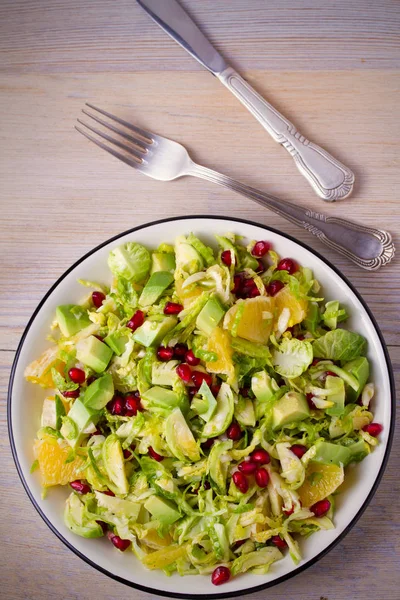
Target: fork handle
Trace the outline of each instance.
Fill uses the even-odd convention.
[[[298,132],[295,126],[266,101],[232,68],[229,67],[217,75],[220,80],[242,103],[270,134],[274,140],[280,143],[289,153],[293,158],[299,170],[306,178],[320,197],[327,201],[333,201],[347,197],[352,192],[354,181],[354,175],[350,169],[345,166],[323,149],[308,140]]]
[[[315,212],[310,209],[304,209],[291,203],[279,199],[205,167],[192,163],[187,174],[199,177],[232,190],[257,202],[302,228],[307,230],[318,238],[325,244],[348,258],[361,267],[367,270],[375,270],[388,263],[393,258],[395,250],[390,233],[376,228],[362,226],[344,219],[328,216]]]

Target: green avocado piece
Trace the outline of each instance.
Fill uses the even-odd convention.
[[[152,261],[151,274],[160,271],[166,271],[172,273],[174,272],[176,265],[175,258],[175,254],[171,253],[153,252],[152,255]]]
[[[279,387],[275,380],[264,370],[256,373],[252,376],[251,383],[251,388],[256,398],[254,405],[255,411],[256,419],[260,419],[265,413],[267,406],[272,400],[275,394],[279,389]]]
[[[93,335],[90,336],[76,343],[77,359],[87,366],[93,369],[97,373],[103,372],[107,367],[113,353],[111,349],[104,343],[98,339]]]
[[[72,493],[69,497],[66,502],[64,513],[64,521],[66,525],[73,533],[86,538],[95,538],[102,537],[104,533],[101,526],[94,520],[85,519],[84,514],[84,505],[79,498],[76,493]]]
[[[330,394],[327,398],[330,401],[335,403],[335,405],[325,410],[325,413],[331,416],[339,416],[343,413],[345,404],[345,387],[343,379],[339,377],[327,376],[325,382],[325,389],[330,390],[335,390],[335,393]]]
[[[152,366],[152,381],[153,385],[158,386],[173,386],[178,378],[176,371],[179,361],[175,360],[172,360],[167,362],[154,362]]]
[[[104,343],[108,345],[111,349],[117,356],[121,356],[125,350],[127,342],[129,341],[128,335],[121,334],[119,331],[115,331],[104,338]]]
[[[350,461],[352,453],[349,448],[341,445],[323,441],[320,441],[315,444],[315,454],[311,456],[310,460],[324,464],[334,464],[340,466],[346,466]]]
[[[156,495],[153,495],[148,498],[144,504],[144,506],[153,517],[159,521],[161,525],[171,525],[179,519],[181,515],[175,503],[171,501]]]
[[[146,347],[159,344],[168,332],[177,324],[177,318],[170,316],[160,321],[146,319],[144,323],[133,333],[133,339],[138,343]]]
[[[234,411],[234,398],[233,393],[230,387],[227,383],[223,382],[216,399],[217,405],[210,420],[205,425],[202,434],[203,437],[208,438],[216,437],[224,433],[227,428],[230,424],[232,420]]]
[[[87,387],[83,397],[83,402],[85,406],[95,410],[100,410],[106,406],[109,401],[113,398],[114,392],[114,386],[112,376],[108,373],[105,374],[97,379]]]
[[[370,371],[368,359],[365,357],[359,357],[347,363],[343,367],[343,371],[350,373],[354,377],[355,377],[358,383],[357,390],[349,386],[346,386],[346,398],[349,403],[356,403],[356,402],[368,380]]]
[[[302,393],[291,391],[285,394],[273,407],[272,411],[273,419],[272,417],[273,429],[278,429],[290,423],[304,420],[310,416],[310,410],[306,398]]]
[[[67,417],[63,417],[63,423],[60,429],[60,432],[72,448],[75,448],[81,441],[84,434],[83,433],[89,425],[94,424],[94,425],[98,422],[100,414],[98,411],[84,405],[81,399],[77,398],[74,402],[69,412]]]
[[[196,321],[196,326],[203,332],[208,336],[209,336],[218,325],[226,312],[217,298],[214,294],[207,302],[198,315]]]
[[[174,391],[158,386],[153,386],[141,394],[144,407],[163,414],[168,413],[180,404],[180,400],[178,396]]]
[[[103,462],[108,476],[118,489],[121,494],[127,494],[129,490],[129,486],[125,471],[125,463],[122,449],[120,441],[116,434],[110,434],[105,440],[103,444],[102,453]]]
[[[99,507],[104,508],[108,510],[114,514],[131,519],[137,520],[140,510],[140,503],[120,498],[107,495],[98,491],[95,491],[95,496]]]
[[[67,305],[61,305],[56,308],[56,319],[62,334],[65,337],[70,337],[91,324],[86,312],[80,305],[69,304]]]
[[[157,271],[151,275],[144,288],[139,298],[139,305],[143,307],[152,305],[157,301],[162,294],[171,284],[174,280],[174,276],[170,272],[164,271]]]
[[[165,426],[165,431],[166,441],[171,451],[179,460],[195,462],[200,460],[200,455],[198,446],[190,428],[189,427],[180,409],[179,408],[175,408],[166,419]]]

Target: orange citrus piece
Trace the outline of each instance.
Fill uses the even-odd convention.
[[[231,329],[234,323],[235,317],[239,309],[240,305],[245,306],[237,328],[237,335],[242,338],[252,342],[266,344],[269,340],[272,331],[274,312],[275,298],[267,296],[259,296],[254,298],[244,300],[235,304],[225,315],[224,326],[227,329]]]
[[[306,316],[308,305],[308,301],[304,299],[300,299],[295,297],[288,286],[285,286],[281,291],[277,293],[275,297],[276,315],[277,320],[283,309],[287,307],[290,311],[290,318],[287,327],[291,327],[303,321]]]
[[[78,456],[71,463],[64,463],[69,455],[69,446],[60,446],[55,438],[47,436],[40,440],[35,440],[34,447],[35,456],[39,464],[39,469],[41,476],[41,480],[43,487],[47,487],[57,485],[65,485],[70,482],[83,477],[84,473],[77,470],[84,464],[84,459]]]
[[[66,364],[57,358],[58,351],[58,347],[54,346],[46,350],[39,358],[28,365],[24,371],[24,375],[27,380],[40,385],[46,388],[53,388],[54,384],[52,379],[51,370],[53,366],[55,368],[61,375]]]
[[[181,288],[185,280],[183,279],[177,279],[175,282],[175,286],[177,295],[182,304],[186,308],[204,292],[200,287],[196,287],[193,289],[187,288],[189,289]]]
[[[210,336],[207,343],[207,350],[216,353],[218,356],[218,360],[214,362],[206,362],[206,370],[212,373],[223,374],[228,375],[228,382],[233,379],[235,372],[232,357],[233,353],[230,342],[231,338],[229,332],[219,327],[216,327]]]
[[[316,462],[310,462],[306,470],[305,480],[301,487],[297,490],[303,507],[309,507],[319,501],[324,499],[331,494],[343,483],[344,477],[344,468],[333,464],[327,465]]]
[[[167,548],[163,548],[149,554],[142,559],[143,565],[149,569],[162,569],[175,562],[179,559],[186,556],[186,546],[170,546]]]

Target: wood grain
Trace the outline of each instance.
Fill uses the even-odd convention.
[[[74,122],[86,100],[96,103],[148,128],[184,143],[196,160],[281,197],[322,212],[389,229],[396,239],[400,224],[399,195],[400,3],[391,0],[324,3],[314,0],[283,0],[273,3],[254,0],[182,1],[213,42],[257,89],[300,128],[303,134],[325,147],[355,171],[358,183],[352,198],[331,206],[317,199],[284,150],[277,146],[230,93],[154,25],[132,0],[78,2],[74,0],[3,0],[0,4],[1,215],[0,230],[0,388],[5,399],[10,367],[22,331],[39,300],[66,268],[94,246],[124,229],[162,217],[184,214],[220,214],[248,218],[296,236],[334,262],[362,294],[375,315],[389,346],[396,373],[400,373],[399,314],[400,273],[397,260],[378,273],[366,273],[326,248],[312,236],[248,200],[207,183],[187,178],[166,185],[143,177],[88,143],[73,130]],[[0,531],[3,554],[0,571],[4,597],[13,600],[58,597],[72,599],[114,598],[123,595],[140,600],[151,597],[108,580],[75,557],[49,531],[36,514],[18,480],[8,447],[4,401],[0,407],[0,446],[2,469],[0,503]],[[372,504],[348,537],[328,556],[306,573],[270,592],[278,600],[398,599],[399,579],[396,557],[399,553],[398,484],[399,451],[395,444],[386,474]],[[270,595],[262,592],[248,597],[259,600]]]

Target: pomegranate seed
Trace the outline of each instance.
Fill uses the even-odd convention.
[[[107,534],[108,539],[110,540],[117,549],[123,552],[128,548],[131,544],[130,540],[123,539],[109,531]]]
[[[197,366],[199,363],[200,365],[200,359],[195,356],[192,350],[188,350],[188,351],[185,356],[185,360],[188,364],[192,366]]]
[[[246,279],[243,284],[240,290],[240,293],[243,298],[255,297],[261,294],[260,293],[253,279]]]
[[[319,517],[325,515],[329,510],[331,506],[331,504],[329,500],[325,499],[316,503],[310,507],[311,512],[313,512],[315,516]]]
[[[230,266],[231,266],[232,262],[231,250],[226,250],[221,253],[221,260],[225,265]]]
[[[137,412],[143,410],[143,408],[141,405],[140,401],[140,397],[138,397],[132,394],[128,394],[125,398],[125,406],[126,410],[125,415],[128,416],[136,416]]]
[[[62,395],[66,398],[77,398],[80,394],[80,389],[78,388],[79,389],[62,392]]]
[[[242,397],[247,398],[249,394],[249,388],[245,387],[243,387],[239,389],[239,392]]]
[[[144,314],[141,310],[137,310],[132,316],[130,320],[127,322],[126,327],[130,328],[133,332],[144,323]]]
[[[111,490],[107,490],[103,492],[106,495],[111,497],[115,497],[114,491],[113,493]]]
[[[176,371],[178,375],[185,383],[189,383],[191,379],[192,373],[190,366],[185,363],[181,363],[176,369]]]
[[[307,402],[311,410],[316,410],[316,406],[313,401],[314,395],[310,393],[307,393],[306,396]]]
[[[211,384],[212,386],[212,377],[210,374],[199,371],[193,371],[191,375],[191,378],[195,386],[195,387],[199,388],[201,385],[204,380],[210,388]]]
[[[168,315],[172,315],[179,314],[183,309],[183,305],[176,303],[171,302],[167,302],[164,308],[164,314]]]
[[[220,390],[221,386],[219,385],[212,385],[210,388],[211,391],[214,397],[218,397],[217,396]]]
[[[312,366],[316,366],[322,359],[318,358],[314,358],[312,362]]]
[[[69,378],[75,383],[79,384],[83,384],[86,378],[85,373],[82,369],[76,368],[71,368],[68,372]]]
[[[251,290],[248,295],[249,298],[253,298],[259,296],[260,296],[260,292],[258,288],[256,287],[252,289]]]
[[[184,359],[185,356],[188,349],[187,345],[183,343],[178,343],[173,347],[174,353],[175,358],[180,359]]]
[[[249,485],[246,477],[243,473],[239,471],[235,471],[232,476],[232,479],[236,487],[238,488],[241,493],[246,493],[248,490]]]
[[[287,545],[286,541],[282,539],[279,535],[275,535],[270,538],[270,540],[277,548],[282,549],[286,548],[287,546]]]
[[[89,493],[90,493],[91,490],[89,485],[79,480],[75,480],[75,481],[70,482],[70,486],[71,486],[73,490],[82,495]]]
[[[302,341],[305,339],[305,336],[302,334],[299,335],[295,337],[299,340]]]
[[[287,517],[294,513],[294,507],[293,507],[289,510],[283,510],[283,512]]]
[[[206,450],[211,448],[214,443],[216,439],[217,438],[209,438],[209,439],[202,443],[201,445],[202,449]]]
[[[128,449],[124,449],[123,451],[123,455],[125,459],[129,460],[133,455]]]
[[[91,383],[93,383],[97,378],[97,377],[93,375],[89,377],[86,382],[87,386],[91,385]]]
[[[150,446],[149,445],[148,452],[151,457],[152,458],[158,462],[161,462],[164,458],[164,456],[160,455]]]
[[[241,274],[238,274],[234,276],[234,286],[232,290],[231,290],[233,294],[238,294],[238,293],[240,290],[243,278]]]
[[[284,287],[284,283],[281,281],[277,280],[273,280],[267,285],[266,290],[269,296],[274,296]]]
[[[108,530],[108,526],[105,522],[101,521],[96,521],[97,524],[100,525],[103,531],[103,534],[106,534]]]
[[[198,390],[198,389],[194,387],[190,387],[189,389],[188,387],[188,392],[190,400],[191,399],[193,399],[193,397],[197,394]]]
[[[104,337],[103,337],[99,335],[95,334],[94,337],[100,341],[102,342],[104,341]]]
[[[255,272],[259,274],[264,272],[265,270],[265,268],[263,263],[259,258],[258,262],[258,266]]]
[[[96,308],[100,308],[104,301],[106,297],[105,294],[99,291],[94,291],[92,294],[92,301],[94,305]]]
[[[242,436],[242,431],[238,423],[231,423],[226,432],[227,437],[232,440],[235,441],[239,440]]]
[[[125,399],[120,396],[115,396],[113,402],[112,408],[111,409],[111,413],[114,415],[119,416],[123,416],[125,413]]]
[[[160,361],[166,362],[172,359],[174,355],[174,348],[170,347],[159,346],[159,347],[157,351],[157,356]]]
[[[102,435],[103,435],[102,431],[97,428],[91,435],[91,436]]]
[[[234,543],[233,545],[233,549],[235,550],[242,546],[246,541],[244,538],[243,540],[239,540]]]
[[[299,444],[295,444],[291,446],[290,450],[300,459],[301,459],[303,455],[307,452],[307,448],[304,446]]]
[[[238,465],[238,469],[244,474],[246,475],[250,475],[254,473],[257,469],[258,468],[256,463],[250,460],[248,461],[244,461]]]
[[[251,454],[251,459],[260,466],[266,464],[270,463],[270,456],[269,454],[266,450],[262,449],[258,449]]]
[[[284,270],[291,274],[295,273],[298,269],[298,267],[295,261],[289,258],[284,258],[278,263],[277,270]]]
[[[218,566],[213,572],[211,576],[211,583],[217,586],[225,583],[230,580],[231,574],[231,573],[228,567],[222,566]]]
[[[269,479],[269,475],[267,470],[262,467],[259,467],[255,472],[254,476],[257,484],[260,488],[264,488],[268,485]]]
[[[254,246],[251,252],[253,256],[257,257],[261,257],[265,255],[270,249],[271,248],[271,244],[269,242],[265,241],[258,241]]]
[[[367,432],[370,436],[376,437],[383,431],[383,427],[381,424],[377,423],[371,423],[363,427],[363,431]]]
[[[208,490],[211,489],[211,485],[209,481],[204,481],[204,482],[203,486],[204,490]]]

